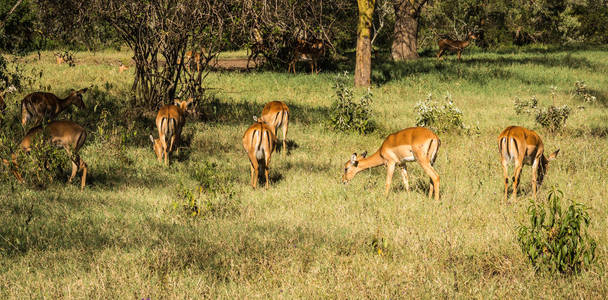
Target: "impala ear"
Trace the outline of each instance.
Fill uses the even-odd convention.
[[[350,159],[351,163],[355,164],[353,163],[355,163],[357,158],[357,154],[355,153],[353,153],[351,157],[351,161]]]
[[[149,135],[150,141],[154,144],[155,143],[154,139],[152,135]]]
[[[361,157],[365,158],[367,155],[367,151],[364,151],[361,155]]]
[[[258,117],[254,115],[253,118],[254,122],[258,122]]]
[[[84,88],[80,90],[77,92],[80,94],[86,93],[88,89],[89,88]]]
[[[181,105],[181,100],[179,99],[174,99],[174,105],[175,105],[179,107],[181,107],[180,103]]]
[[[549,155],[548,160],[550,161],[555,159],[560,151],[560,149],[557,149],[556,151]]]

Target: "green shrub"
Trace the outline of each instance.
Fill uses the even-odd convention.
[[[514,106],[514,107],[516,114],[529,114],[531,113],[537,108],[538,102],[537,98],[534,96],[529,100],[522,100],[518,97],[515,97]]]
[[[527,212],[530,222],[529,226],[520,225],[518,229],[518,241],[523,252],[537,271],[548,271],[552,273],[563,273],[567,274],[578,273],[592,264],[596,260],[595,252],[597,245],[596,241],[587,234],[587,229],[590,223],[588,208],[582,204],[573,202],[563,211],[562,206],[563,192],[553,189],[549,194],[546,202],[531,202]]]
[[[375,129],[375,125],[372,119],[372,114],[371,105],[373,101],[373,96],[369,88],[364,95],[360,98],[359,102],[354,102],[354,92],[350,85],[350,81],[346,73],[342,75],[338,75],[335,81],[334,86],[336,93],[336,98],[331,107],[330,112],[330,122],[333,129],[341,131],[354,131],[363,134],[371,132]]]
[[[431,128],[436,132],[446,132],[456,130],[464,130],[469,131],[469,127],[464,124],[463,119],[463,113],[459,108],[455,106],[450,94],[448,93],[445,98],[445,103],[439,103],[433,100],[431,94],[423,101],[418,102],[415,107],[415,111],[417,112],[416,123],[417,126],[422,126]]]
[[[536,114],[535,119],[538,124],[552,132],[559,130],[564,126],[569,116],[572,111],[569,106],[565,105],[558,107],[551,105],[550,106],[536,110]]]
[[[575,85],[574,95],[578,98],[583,100],[584,102],[591,103],[595,103],[597,100],[597,98],[591,94],[590,94],[588,89],[584,81],[576,81],[574,85]]]

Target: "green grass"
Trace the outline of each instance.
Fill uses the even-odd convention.
[[[460,64],[453,55],[438,63],[433,57],[405,63],[376,63],[374,71],[374,117],[380,128],[367,136],[333,131],[326,126],[333,95],[332,83],[335,73],[289,75],[275,72],[220,72],[210,74],[206,82],[218,100],[205,108],[206,121],[189,120],[183,132],[187,144],[165,169],[157,163],[147,135],[154,132],[153,113],[124,114],[134,69],[118,74],[118,61],[130,58],[129,52],[75,53],[76,67],[56,66],[51,52],[23,58],[29,67],[44,71],[40,81],[28,90],[8,98],[10,119],[17,116],[18,100],[41,85],[64,97],[68,89],[99,85],[99,92],[85,96],[87,110],[61,114],[82,123],[91,132],[82,153],[91,173],[84,193],[76,183],[66,186],[62,177],[45,191],[13,189],[7,184],[0,186],[0,298],[201,298],[418,298],[422,297],[497,298],[607,298],[608,178],[608,50],[591,50],[506,53],[465,53]],[[516,239],[516,226],[525,221],[525,212],[531,196],[530,167],[524,167],[519,202],[503,203],[497,136],[506,126],[517,124],[539,131],[548,153],[561,148],[558,159],[551,164],[539,197],[544,200],[551,185],[556,185],[570,198],[592,207],[590,232],[598,242],[598,263],[577,277],[566,277],[536,274],[521,252]],[[375,151],[388,133],[415,125],[414,105],[431,93],[439,100],[449,91],[468,125],[479,128],[479,135],[439,134],[442,143],[435,166],[441,177],[441,201],[426,199],[428,179],[416,163],[409,164],[411,192],[406,193],[397,173],[393,181],[392,194],[384,198],[385,169],[381,167],[360,173],[348,186],[339,183],[343,165],[353,152]],[[276,152],[271,159],[271,189],[252,190],[249,184],[249,163],[240,141],[254,114],[259,114],[265,101],[284,100],[291,110],[288,138],[291,145],[288,155]],[[563,131],[553,135],[539,128],[531,117],[514,114],[513,97],[527,98],[536,95],[542,106],[552,103],[550,86],[557,86],[556,104],[567,104],[576,109]],[[205,181],[201,199],[211,207],[202,216],[192,217],[183,208],[178,192],[188,189],[194,191]],[[110,113],[107,127],[131,136],[124,143],[116,138],[101,139],[96,129],[100,122],[98,115],[104,108]],[[576,80],[583,80],[598,98],[597,104],[586,104],[571,95]],[[381,256],[374,241],[386,241]]]

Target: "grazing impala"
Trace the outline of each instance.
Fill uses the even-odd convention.
[[[280,101],[273,101],[266,104],[263,109],[261,116],[259,119],[270,127],[274,136],[278,139],[277,131],[280,126],[282,130],[283,140],[281,152],[284,154],[287,150],[286,145],[286,135],[288,130],[289,114],[289,109],[286,104]],[[255,116],[253,121],[257,121]]]
[[[289,73],[292,69],[294,74],[296,73],[295,67],[296,61],[308,61],[311,67],[311,73],[317,74],[319,71],[317,67],[317,63],[319,58],[325,53],[325,45],[322,40],[316,39],[310,42],[304,40],[298,39],[293,49],[293,55],[288,67],[288,71]]]
[[[532,182],[533,196],[536,201],[537,187],[541,185],[546,174],[549,162],[555,159],[559,152],[559,149],[554,152],[547,158],[544,154],[544,146],[542,140],[536,132],[519,126],[510,126],[502,131],[498,138],[499,145],[499,149],[501,156],[501,163],[503,167],[504,181],[505,186],[504,195],[504,200],[507,201],[508,181],[508,163],[514,162],[513,192],[512,197],[513,201],[516,201],[519,178],[524,164],[532,165]]]
[[[447,38],[441,39],[438,41],[439,51],[437,55],[438,60],[442,56],[445,51],[457,52],[458,56],[458,60],[460,61],[462,51],[469,45],[471,40],[477,40],[477,35],[472,32],[469,32],[465,41],[454,40]]]
[[[61,99],[52,93],[40,92],[31,93],[22,100],[21,107],[21,122],[24,129],[29,120],[34,120],[36,125],[39,125],[43,118],[52,119],[68,107],[73,104],[82,109],[85,107],[82,94],[86,92],[87,88],[76,91],[72,90],[68,97]]]
[[[431,182],[429,190],[429,198],[435,195],[435,199],[439,200],[439,187],[440,179],[438,174],[433,167],[440,145],[440,140],[431,130],[421,127],[413,127],[399,131],[388,136],[378,150],[369,157],[366,157],[367,151],[360,156],[354,153],[349,161],[346,162],[342,179],[342,183],[347,183],[358,173],[369,168],[384,165],[387,167],[387,173],[385,189],[385,195],[388,195],[394,171],[398,164],[401,168],[401,173],[406,190],[409,192],[408,176],[406,166],[406,162],[410,162],[417,161],[430,178]]]
[[[260,166],[263,168],[266,180],[265,187],[269,188],[269,166],[272,153],[274,151],[275,141],[276,137],[275,137],[271,128],[263,122],[257,121],[246,130],[242,140],[243,146],[247,152],[250,161],[251,177],[251,184],[254,189],[257,187],[258,175]]]
[[[63,148],[68,155],[72,163],[72,172],[67,183],[71,183],[77,172],[82,171],[81,190],[84,189],[88,169],[86,164],[78,154],[79,151],[86,141],[87,134],[84,128],[75,122],[65,120],[61,121],[52,121],[43,129],[48,134],[50,142]],[[31,150],[34,138],[40,134],[43,130],[42,126],[38,126],[30,130],[23,139],[20,144],[20,149],[27,153]],[[23,182],[22,176],[15,169],[13,172],[19,181]],[[15,154],[12,154],[12,160],[16,167],[17,164]],[[9,162],[3,161],[6,165]]]
[[[168,157],[170,153],[179,142],[180,140],[182,127],[184,126],[188,106],[194,101],[190,98],[185,101],[175,100],[173,104],[166,105],[160,108],[157,114],[156,120],[156,124],[160,138],[155,139],[150,134],[150,140],[152,141],[155,153],[159,162],[162,163],[163,155],[165,164],[168,165]]]

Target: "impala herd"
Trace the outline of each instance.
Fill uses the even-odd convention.
[[[350,159],[345,163],[342,178],[342,183],[348,183],[355,175],[364,170],[382,165],[386,167],[385,195],[389,194],[394,170],[399,167],[405,189],[410,192],[406,163],[416,161],[430,178],[428,197],[439,200],[440,176],[433,166],[438,154],[441,142],[438,136],[431,130],[423,127],[410,127],[389,135],[375,153],[367,157],[367,151],[359,155],[353,153]],[[87,88],[73,91],[65,98],[60,98],[50,93],[36,92],[28,95],[21,101],[21,123],[24,128],[32,122],[34,126],[26,134],[19,145],[20,150],[26,153],[31,150],[34,138],[44,132],[48,141],[64,149],[72,162],[72,172],[67,182],[71,182],[78,172],[82,170],[81,189],[85,187],[88,168],[84,160],[80,157],[79,152],[86,140],[87,134],[85,129],[77,123],[67,120],[52,120],[61,112],[72,105],[85,109],[83,95]],[[544,145],[539,135],[534,131],[518,126],[509,126],[501,132],[498,138],[498,147],[504,172],[504,198],[506,202],[509,182],[508,167],[509,163],[514,163],[513,189],[512,200],[517,201],[517,189],[523,165],[532,165],[532,192],[536,200],[538,186],[542,183],[547,171],[549,162],[555,159],[560,149],[546,157],[544,153]],[[250,162],[251,186],[256,189],[260,172],[264,171],[265,187],[269,187],[269,167],[272,155],[278,142],[278,130],[282,131],[282,154],[287,152],[286,138],[288,130],[290,111],[285,102],[273,101],[265,104],[260,117],[253,116],[254,122],[244,133],[242,143]],[[150,137],[158,162],[168,166],[170,153],[177,148],[186,119],[188,108],[193,102],[191,98],[185,101],[175,100],[173,104],[163,106],[158,110],[156,121],[159,138]],[[12,153],[11,162],[3,158],[3,163],[8,166],[12,163],[14,176],[22,183],[23,179],[19,171],[15,153]]]

